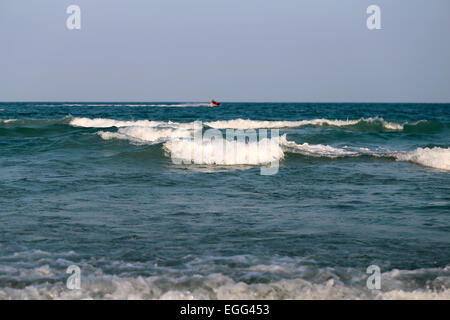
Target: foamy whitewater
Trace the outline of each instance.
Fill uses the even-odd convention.
[[[450,104],[331,104],[273,103],[223,103],[219,108],[196,102],[58,102],[0,103],[0,208],[0,299],[450,299]],[[67,289],[67,267],[77,265],[81,271],[81,290]],[[369,290],[367,267],[377,265],[381,272],[381,290]],[[274,167],[278,168],[268,176],[261,170]]]
[[[195,142],[193,138],[194,123],[182,123],[141,120],[135,121],[119,121],[111,119],[72,118],[69,125],[84,127],[101,128],[116,127],[121,128],[116,132],[109,132],[99,131],[98,133],[104,140],[115,139],[124,139],[132,142],[153,144],[169,140],[164,146],[170,155],[185,162],[190,160],[197,164],[214,164],[223,165],[246,164],[254,165],[270,163],[275,160],[281,160],[284,156],[284,152],[289,152],[322,157],[337,157],[366,155],[391,157],[401,161],[409,161],[426,166],[444,170],[450,170],[450,148],[420,148],[407,152],[394,151],[388,152],[372,152],[369,148],[359,147],[359,151],[319,144],[311,145],[306,142],[300,144],[287,140],[286,133],[274,143],[270,139],[248,143],[238,141],[231,143],[226,141],[214,142],[209,141]],[[352,126],[359,124],[377,123],[387,130],[403,130],[403,125],[384,121],[381,117],[355,120],[337,120],[317,119],[298,121],[257,121],[240,119],[224,121],[206,122],[204,126],[217,129],[234,129],[243,131],[243,135],[253,129],[274,129],[293,128],[305,126],[321,126],[325,125],[341,127]]]

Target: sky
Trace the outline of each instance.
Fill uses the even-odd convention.
[[[213,98],[219,101],[352,102],[450,102],[450,0],[444,0],[249,0],[0,0],[0,101],[207,101]],[[68,30],[66,8],[73,3],[81,8],[81,30]],[[381,30],[369,30],[366,25],[368,6],[374,4],[381,8]]]

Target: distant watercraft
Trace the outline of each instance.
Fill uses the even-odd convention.
[[[216,101],[213,99],[212,99],[209,105],[212,106],[220,106],[220,103]]]

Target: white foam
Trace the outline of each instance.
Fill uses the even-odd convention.
[[[194,122],[184,123],[144,120],[126,121],[98,118],[94,119],[84,118],[71,118],[70,125],[74,126],[102,128],[119,127],[118,132],[97,132],[104,140],[115,139],[124,139],[140,143],[157,143],[169,140],[163,147],[174,157],[185,162],[189,160],[182,154],[192,154],[192,158],[198,159],[193,162],[198,164],[223,165],[248,164],[254,165],[273,162],[284,158],[284,152],[297,153],[312,156],[333,158],[350,156],[369,155],[376,157],[388,157],[403,161],[408,161],[442,170],[450,170],[450,148],[419,148],[413,151],[405,152],[375,152],[363,147],[357,148],[353,147],[340,148],[327,145],[305,143],[300,144],[287,140],[286,135],[280,137],[278,147],[274,146],[274,141],[266,141],[270,147],[265,149],[258,148],[258,142],[250,143],[240,142],[233,148],[226,145],[231,142],[220,143],[208,141],[203,144],[186,139],[177,139],[190,137],[196,126]],[[362,121],[367,122],[378,121],[391,130],[401,130],[404,125],[386,122],[380,118],[369,118],[357,120],[335,120],[319,119],[296,121],[259,121],[238,119],[225,121],[205,122],[206,125],[215,129],[229,129],[248,130],[262,128],[269,128],[267,129],[294,127],[305,125],[327,125],[342,126],[353,125]],[[1,120],[5,123],[16,121],[16,119]]]
[[[97,128],[120,127],[130,127],[134,126],[147,127],[178,127],[181,125],[173,122],[155,121],[146,120],[128,121],[123,121],[111,119],[97,118],[93,119],[87,118],[74,118],[68,123],[73,126],[84,127]]]
[[[191,136],[191,131],[187,130],[180,129],[166,128],[159,128],[136,126],[129,127],[125,127],[119,128],[118,132],[109,132],[101,131],[96,134],[100,135],[104,140],[117,139],[128,140],[133,142],[142,143],[157,143],[171,139],[178,138],[186,138]]]
[[[333,120],[321,118],[322,119],[317,119],[294,121],[264,121],[239,119],[207,122],[205,124],[210,127],[218,129],[241,129],[239,130],[266,128],[268,129],[275,128],[291,128],[311,125],[318,126],[326,126],[324,125],[340,127],[350,126],[366,122],[368,123],[379,122],[387,129],[392,130],[403,130],[403,125],[398,123],[388,122],[383,119],[378,117],[372,118],[362,118],[358,120]]]
[[[128,138],[124,135],[117,132],[101,131],[97,132],[97,134],[104,140],[111,140],[115,139],[122,140],[128,140]]]
[[[409,270],[387,269],[381,273],[381,290],[369,290],[366,284],[368,277],[365,267],[330,266],[321,268],[314,259],[303,257],[287,257],[273,256],[259,257],[251,255],[221,256],[187,256],[182,259],[186,262],[175,267],[159,266],[153,261],[144,261],[136,262],[117,260],[110,260],[106,257],[93,257],[84,259],[74,251],[53,253],[37,250],[13,252],[0,257],[0,299],[243,299],[450,299],[450,266]],[[68,275],[66,271],[67,267],[74,264],[81,268],[81,290],[68,290],[65,285]],[[105,271],[102,266],[107,266]]]
[[[6,123],[10,123],[18,121],[18,119],[0,119],[0,122]]]
[[[265,121],[238,119],[228,120],[208,122],[204,123],[208,126],[217,129],[238,129],[240,130],[266,128],[268,129],[277,128],[281,128],[298,127],[306,125],[312,125],[333,124],[337,126],[341,126],[346,125],[357,123],[357,121],[330,120],[324,119],[305,120],[297,121]]]
[[[445,148],[435,147],[433,148],[419,148],[413,151],[407,152],[399,152],[394,155],[397,160],[413,162],[425,166],[432,167],[438,169],[446,170],[450,170],[450,148]]]
[[[62,283],[38,285],[30,285],[22,289],[10,288],[0,288],[0,299],[150,299],[173,300],[187,299],[191,300],[214,299],[232,300],[275,299],[409,299],[450,299],[450,291],[446,277],[433,276],[434,280],[427,281],[427,287],[417,287],[414,279],[402,279],[405,273],[418,273],[414,271],[398,271],[398,275],[392,277],[390,272],[382,274],[382,290],[368,290],[364,283],[368,275],[361,275],[359,271],[351,270],[342,277],[332,270],[324,269],[315,271],[316,276],[325,279],[319,282],[301,277],[285,278],[276,281],[249,283],[237,280],[229,276],[219,273],[204,275],[170,277],[166,276],[134,277],[124,277],[100,274],[96,276],[83,275],[81,286],[81,290],[68,290]],[[44,276],[48,271],[44,268]],[[383,290],[383,285],[388,287]],[[390,284],[392,280],[394,285]]]
[[[317,119],[294,121],[268,121],[248,120],[240,119],[206,122],[204,124],[209,127],[217,129],[237,129],[241,130],[256,129],[294,128],[311,125],[318,126],[332,126],[341,127],[350,126],[365,122],[367,123],[380,122],[385,129],[392,130],[403,130],[403,124],[400,124],[386,121],[381,118],[362,118],[358,120],[339,120]],[[111,119],[97,118],[93,119],[87,118],[74,118],[70,121],[70,125],[82,127],[96,127],[100,128],[113,127],[136,126],[145,126],[149,127],[162,126],[192,126],[192,123],[182,123],[144,120],[130,121],[123,121]]]
[[[285,152],[297,153],[310,156],[334,158],[341,157],[369,155],[375,157],[381,157],[394,158],[399,161],[409,161],[421,165],[443,170],[450,170],[450,148],[442,148],[438,147],[430,148],[419,148],[413,151],[393,152],[376,152],[364,147],[348,149],[338,148],[327,145],[311,145],[307,143],[299,144],[287,140],[285,134],[280,138],[280,142]]]
[[[205,139],[197,141],[194,139],[177,139],[168,141],[164,145],[164,149],[169,153],[171,157],[186,164],[191,163],[213,165],[258,165],[271,163],[280,160],[284,157],[284,153],[277,140],[273,138],[271,139],[266,138],[259,141],[253,141],[249,142],[243,141],[231,141],[224,139],[210,140],[212,139]]]
[[[360,154],[356,152],[321,144],[313,145],[307,144],[309,143],[298,144],[292,141],[288,141],[285,134],[280,138],[280,142],[284,150],[289,152],[302,154],[311,156],[326,157],[334,158],[336,157],[351,156],[355,156]]]

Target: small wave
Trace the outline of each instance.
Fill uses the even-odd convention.
[[[71,126],[91,128],[110,128],[114,127],[118,128],[129,127],[136,127],[159,128],[171,128],[183,130],[192,130],[196,124],[194,122],[182,123],[167,121],[138,120],[134,121],[124,121],[111,119],[101,118],[96,118],[92,119],[88,118],[78,118],[76,117],[71,119],[69,123]]]
[[[385,121],[383,118],[371,118],[355,120],[340,120],[318,119],[291,121],[266,121],[237,119],[231,120],[223,120],[208,122],[204,122],[205,126],[216,129],[235,129],[239,130],[260,129],[271,129],[298,128],[306,126],[329,127],[339,127],[367,131],[393,131],[422,132],[424,133],[433,132],[449,126],[438,122],[431,122],[423,120],[413,123],[398,123]],[[88,118],[74,118],[70,121],[70,125],[84,127],[113,127],[136,126],[145,126],[149,127],[160,126],[183,127],[192,126],[192,123],[183,123],[145,120],[127,121],[113,120],[115,119],[96,118],[92,119]]]
[[[18,121],[20,119],[0,119],[0,123],[6,123],[4,124],[11,123]]]
[[[241,130],[267,128],[267,129],[280,128],[293,128],[305,126],[323,126],[346,127],[361,125],[374,125],[386,130],[398,131],[403,130],[403,124],[386,121],[382,118],[375,117],[366,119],[362,118],[358,120],[341,120],[317,119],[294,121],[267,121],[249,120],[239,119],[219,121],[207,122],[206,125],[213,128],[220,129],[237,129]]]
[[[382,132],[401,131],[415,133],[430,133],[437,132],[446,128],[450,128],[450,124],[433,121],[422,120],[412,123],[402,123],[388,122],[381,118],[376,117],[374,118],[362,118],[358,120],[341,120],[319,119],[292,121],[272,121],[266,120],[262,121],[256,120],[245,119],[224,120],[204,122],[204,126],[216,129],[236,129],[240,130],[259,129],[279,129],[298,128],[306,126],[344,128],[361,131],[378,131]],[[68,116],[58,119],[0,119],[0,124],[16,123],[18,125],[41,125],[52,124],[56,122],[68,123],[72,126],[83,127],[95,127],[99,128],[137,126],[152,127],[172,127],[185,128],[193,126],[193,122],[183,123],[169,121],[137,120],[131,120],[127,121],[104,118],[89,118]],[[170,105],[173,106],[184,106],[182,105]]]
[[[430,148],[418,148],[412,151],[392,152],[376,152],[366,148],[354,148],[351,150],[324,145],[311,145],[307,143],[297,144],[282,137],[282,145],[285,152],[296,153],[309,156],[333,158],[344,157],[352,157],[366,155],[374,157],[394,158],[399,161],[406,161],[415,163],[424,166],[442,170],[450,170],[450,148],[447,149],[438,147]]]
[[[402,288],[383,291],[371,291],[362,286],[346,286],[340,278],[332,279],[322,283],[315,283],[300,278],[279,280],[266,283],[248,283],[236,280],[219,273],[206,276],[197,275],[194,279],[187,277],[178,278],[158,277],[121,277],[108,275],[93,277],[84,277],[82,284],[82,290],[68,290],[65,286],[56,284],[30,285],[23,289],[7,288],[0,288],[0,299],[62,299],[66,300],[85,299],[104,299],[108,300],[123,299],[132,299],[143,300],[148,299],[171,300],[247,300],[302,299],[327,300],[344,299],[348,300],[357,299],[390,300],[450,300],[450,289],[435,290],[419,288],[411,290],[407,288],[409,282],[405,280],[401,281]],[[40,272],[49,272],[44,269]],[[435,282],[439,282],[438,278]]]
[[[68,123],[69,119],[72,117],[68,116],[63,118],[50,119],[28,118],[24,118],[4,119],[0,119],[0,125],[2,124],[7,126],[10,127],[43,127],[56,124],[60,124]]]
[[[408,123],[404,124],[404,127],[403,132],[420,133],[433,133],[438,132],[442,130],[450,128],[450,124],[448,123],[444,123],[437,121],[433,121],[421,120],[410,124]]]
[[[158,143],[171,139],[178,138],[186,138],[191,136],[191,132],[187,130],[182,130],[170,128],[158,128],[150,127],[134,126],[129,127],[125,127],[119,128],[118,132],[111,132],[99,131],[97,134],[101,136],[105,140],[115,139],[128,140],[135,143],[151,144]]]
[[[36,252],[31,255],[26,253],[4,257],[0,270],[8,280],[0,289],[0,299],[154,299],[169,300],[186,299],[195,300],[216,299],[233,300],[242,299],[383,299],[450,299],[450,266],[409,270],[391,269],[381,273],[381,290],[368,290],[367,285],[368,274],[364,268],[340,267],[338,266],[320,267],[312,261],[297,257],[283,257],[269,258],[250,256],[210,257],[195,257],[176,267],[159,267],[151,261],[143,262],[133,262],[102,259],[79,260],[79,256],[73,252],[55,255],[44,252]],[[81,286],[83,290],[68,290],[65,285],[67,267],[73,264],[79,265],[82,271]],[[102,269],[101,265],[108,265],[108,271]]]
[[[127,121],[123,121],[111,119],[97,118],[93,119],[87,118],[73,118],[70,122],[71,126],[83,127],[94,128],[125,127],[134,127],[132,126],[149,127],[171,126],[172,122],[154,121],[149,120]]]
[[[299,144],[287,140],[285,134],[280,138],[280,142],[285,152],[297,153],[310,156],[331,158],[367,155],[375,157],[379,157],[394,158],[399,161],[406,161],[437,169],[446,170],[450,170],[450,148],[442,148],[438,147],[430,148],[418,148],[412,151],[392,152],[376,152],[366,148],[354,148],[350,149],[338,148],[327,145],[311,145],[307,143]]]
[[[293,153],[297,153],[305,155],[323,157],[329,157],[331,158],[347,156],[356,156],[361,154],[355,151],[351,151],[341,148],[331,147],[333,146],[319,144],[315,145],[307,144],[309,143],[298,144],[292,141],[288,141],[285,134],[280,138],[280,142],[284,150]]]
[[[306,126],[329,126],[342,127],[354,125],[363,122],[369,123],[378,121],[383,123],[386,128],[393,130],[400,130],[404,127],[399,124],[384,122],[382,119],[375,118],[371,119],[349,120],[337,120],[319,119],[295,121],[266,121],[248,120],[240,119],[209,122],[205,122],[204,125],[216,129],[236,129],[240,130],[257,129],[261,129],[265,128],[269,129],[284,128],[292,128]],[[113,127],[138,126],[154,127],[159,126],[174,126],[178,127],[183,126],[191,126],[193,123],[182,123],[145,120],[129,121],[123,121],[111,119],[99,118],[89,119],[91,118],[74,118],[70,121],[70,125],[84,127],[96,127],[100,128]]]
[[[404,161],[408,161],[416,163],[424,166],[431,167],[438,169],[446,170],[450,170],[450,148],[445,148],[436,147],[432,148],[417,148],[416,150],[408,152],[400,152],[393,155],[397,160]]]

